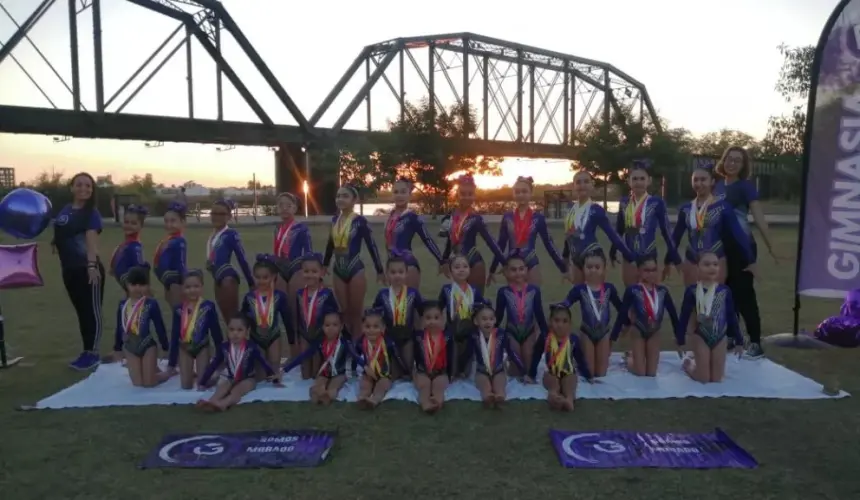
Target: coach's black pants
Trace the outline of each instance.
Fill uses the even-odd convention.
[[[731,289],[733,301],[739,315],[743,320],[751,343],[759,343],[761,338],[761,321],[756,292],[754,286],[754,278],[751,272],[743,271],[748,265],[742,251],[734,244],[726,244],[727,271],[726,285]],[[753,241],[753,254],[757,254],[757,248]]]
[[[102,311],[105,277],[104,267],[100,263],[98,268],[100,277],[98,283],[90,284],[87,267],[65,268],[62,273],[63,282],[77,315],[84,351],[97,351],[102,333]]]

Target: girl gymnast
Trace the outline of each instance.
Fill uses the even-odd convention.
[[[347,357],[353,354],[353,348],[344,330],[344,326],[340,313],[336,311],[329,311],[323,315],[322,326],[323,337],[297,356],[284,366],[283,370],[285,374],[303,363],[305,359],[313,358],[319,355],[319,361],[314,368],[316,373],[313,384],[310,389],[309,394],[312,403],[327,405],[336,400],[340,390],[346,382],[346,363]]]
[[[213,231],[207,242],[206,256],[207,268],[213,277],[216,302],[223,318],[232,318],[239,311],[239,276],[232,264],[232,258],[234,254],[250,289],[254,289],[254,279],[246,258],[243,246],[238,232],[227,225],[235,208],[235,204],[232,200],[221,199],[214,202],[210,213]]]
[[[382,310],[370,308],[363,313],[361,338],[355,344],[358,364],[363,367],[363,373],[360,379],[359,397],[357,402],[360,408],[367,409],[374,409],[382,402],[392,385],[391,375],[393,366],[392,357],[394,357],[394,363],[399,363],[402,370],[407,371],[397,353],[393,342],[386,338]]]
[[[214,394],[207,400],[202,399],[197,402],[197,406],[205,410],[214,411],[224,411],[239,403],[243,397],[256,388],[257,378],[256,370],[261,369],[267,378],[277,386],[282,387],[279,377],[266,360],[264,355],[254,343],[249,341],[250,321],[245,315],[237,314],[228,321],[227,341],[217,345],[215,355],[198,380],[198,391],[204,391],[211,386],[210,380],[220,368],[227,368],[217,385]]]
[[[677,312],[668,288],[659,283],[659,275],[657,259],[652,256],[646,256],[639,259],[637,263],[639,274],[639,283],[628,287],[625,292],[611,337],[612,342],[617,340],[622,329],[633,328],[634,332],[631,338],[632,350],[624,356],[627,370],[638,376],[656,377],[660,355],[660,331],[664,316],[664,312],[668,314],[674,331],[677,331],[678,321]]]
[[[533,211],[530,207],[534,182],[532,177],[517,177],[513,187],[513,193],[516,204],[515,210],[504,213],[500,227],[498,245],[502,253],[516,249],[520,249],[528,267],[528,283],[538,286],[542,283],[538,258],[536,252],[537,240],[540,236],[546,250],[562,274],[567,277],[568,271],[568,265],[558,252],[548,231],[545,218],[542,213]],[[488,286],[494,280],[493,276],[498,266],[504,263],[494,259],[488,280]]]
[[[644,258],[657,258],[657,233],[658,228],[667,246],[667,260],[680,268],[681,260],[671,236],[665,203],[661,198],[649,195],[648,191],[651,181],[648,162],[644,160],[636,160],[628,171],[627,181],[631,190],[630,195],[621,198],[615,228],[617,233],[623,236],[624,241],[637,259],[630,261],[625,260],[622,267],[623,283],[628,287],[636,285],[639,280],[639,269],[636,262]],[[609,253],[610,262],[615,264],[618,250],[613,244]]]
[[[301,270],[305,283],[305,287],[299,290],[296,297],[296,308],[299,312],[297,336],[297,341],[302,353],[306,351],[313,345],[317,345],[322,335],[322,331],[325,316],[331,312],[341,312],[340,308],[332,290],[323,286],[322,279],[323,272],[322,255],[318,253],[309,253],[302,256]],[[318,356],[305,357],[301,364],[302,379],[307,380],[313,377],[322,362]]]
[[[433,301],[426,301],[421,306],[422,312],[421,316],[423,331],[416,335],[414,343],[414,354],[415,366],[414,383],[418,393],[419,404],[425,413],[434,413],[442,408],[446,390],[450,380],[450,366],[447,361],[448,339],[444,329],[444,322],[440,303]]]
[[[186,241],[183,235],[186,221],[186,206],[178,202],[170,202],[164,216],[164,224],[167,236],[161,240],[156,248],[153,260],[153,266],[156,277],[165,289],[165,299],[171,308],[177,308],[182,302],[184,293],[182,285],[182,280],[187,271],[186,256]]]
[[[589,372],[596,377],[604,377],[608,370],[611,348],[610,335],[611,331],[610,316],[610,304],[620,311],[621,303],[617,290],[611,283],[605,282],[606,260],[602,253],[587,256],[583,262],[585,282],[574,286],[568,294],[565,303],[569,308],[578,302],[581,304],[581,313],[582,323],[580,328],[581,342]]]
[[[526,259],[521,249],[513,249],[505,264],[505,271],[509,285],[501,287],[498,291],[495,310],[498,326],[505,322],[504,332],[511,341],[510,345],[512,350],[518,354],[526,366],[530,366],[536,340],[540,336],[545,334],[548,328],[543,308],[541,292],[538,287],[527,282],[528,274]],[[526,377],[527,373],[523,371],[516,371],[514,365],[512,374],[520,378]]]
[[[373,301],[372,308],[383,310],[383,317],[385,324],[387,337],[393,341],[400,357],[406,367],[411,367],[413,363],[413,342],[417,323],[420,318],[421,296],[417,289],[406,286],[407,274],[407,262],[400,254],[398,250],[394,250],[391,257],[386,264],[386,276],[389,286],[380,290]],[[394,378],[411,377],[411,372],[397,373],[396,365]]]
[[[727,237],[731,237],[739,248],[747,265],[744,270],[756,275],[755,257],[752,251],[749,237],[740,224],[730,204],[723,198],[716,198],[713,193],[715,182],[715,174],[710,166],[701,166],[692,173],[692,185],[696,195],[695,199],[682,205],[679,209],[678,217],[672,235],[672,239],[676,247],[680,245],[682,239],[686,234],[688,242],[686,253],[686,261],[682,268],[685,286],[691,286],[698,281],[698,255],[703,252],[713,253],[718,259],[720,264],[717,280],[721,283],[725,281],[726,270],[724,249]],[[668,274],[668,270],[664,268],[663,275],[664,281]],[[667,254],[666,261],[671,258]]]
[[[563,253],[563,257],[570,260],[573,265],[570,279],[575,285],[583,282],[584,260],[587,256],[595,254],[604,255],[596,234],[598,228],[602,229],[614,247],[618,249],[627,260],[635,260],[634,256],[610,224],[605,209],[601,206],[592,202],[591,197],[594,185],[592,176],[588,171],[580,170],[574,176],[574,193],[576,200],[566,215],[564,224],[566,233]]]
[[[727,348],[727,336],[734,339],[734,351],[740,358],[743,350],[743,337],[739,327],[737,314],[729,287],[719,283],[721,265],[718,255],[712,252],[699,252],[698,272],[699,282],[686,288],[676,332],[676,339],[680,350],[685,344],[685,340],[689,337],[691,344],[692,358],[686,358],[682,365],[685,372],[694,380],[703,383],[720,382],[724,379]]]
[[[369,226],[365,218],[353,212],[358,196],[358,190],[350,185],[344,185],[337,191],[336,202],[340,213],[332,218],[332,227],[322,266],[327,269],[333,257],[334,291],[343,313],[345,321],[350,332],[357,332],[361,330],[362,322],[362,314],[367,286],[364,270],[364,265],[360,257],[362,242],[366,245],[377,274],[377,280],[381,285],[384,281],[381,260]]]
[[[181,387],[188,390],[193,389],[195,377],[203,372],[210,361],[210,345],[219,346],[223,340],[216,304],[202,297],[204,280],[202,271],[195,269],[187,272],[182,281],[185,300],[173,312],[172,327],[167,377],[174,375],[178,364]]]
[[[250,337],[254,343],[264,354],[269,365],[275,367],[280,366],[282,345],[281,340],[285,330],[289,344],[295,343],[295,336],[289,311],[287,295],[283,291],[275,289],[274,284],[277,277],[278,270],[275,258],[267,254],[259,254],[253,268],[253,272],[256,284],[256,289],[247,293],[243,298],[240,310],[249,320],[251,330]]]
[[[572,318],[570,310],[566,303],[550,304],[550,333],[543,336],[536,350],[530,369],[530,376],[534,379],[541,358],[545,358],[546,370],[543,376],[543,385],[548,392],[548,404],[552,410],[573,411],[577,384],[577,370],[589,383],[593,383],[594,379],[583,354],[580,342],[577,337],[572,331]]]
[[[137,387],[154,387],[167,378],[160,378],[160,373],[157,365],[159,344],[165,353],[169,348],[166,330],[157,300],[149,296],[149,270],[145,268],[133,268],[124,274],[124,283],[128,296],[120,301],[117,311],[114,351],[114,360],[119,361],[124,358],[132,384]]]
[[[516,366],[520,373],[527,373],[524,365],[516,351],[512,347],[510,338],[506,332],[496,327],[496,315],[491,304],[483,301],[475,304],[473,310],[473,320],[477,330],[473,336],[473,344],[474,360],[476,369],[475,378],[475,384],[480,392],[484,406],[488,408],[499,407],[506,401],[507,376],[505,368],[505,357]]]
[[[132,269],[141,268],[149,272],[149,264],[144,260],[142,245],[140,241],[140,233],[148,212],[146,208],[140,205],[131,204],[127,207],[123,216],[123,223],[122,227],[125,237],[124,242],[117,246],[112,255],[108,272],[115,278],[122,289],[127,293],[127,278]]]
[[[484,300],[480,291],[469,283],[470,269],[468,258],[462,255],[456,255],[450,261],[450,274],[453,282],[443,285],[439,295],[438,302],[445,312],[446,324],[445,329],[449,339],[449,354],[448,361],[451,366],[451,373],[453,377],[465,378],[471,356],[469,342],[474,329],[472,318],[472,308],[474,304]]]
[[[412,182],[404,178],[398,178],[393,185],[392,192],[394,199],[394,207],[385,225],[385,236],[386,248],[390,254],[394,254],[405,260],[407,268],[406,285],[411,288],[419,289],[421,272],[418,261],[412,252],[412,241],[416,235],[420,238],[428,250],[439,264],[441,270],[442,262],[442,256],[436,243],[429,234],[421,217],[409,209],[409,204],[413,188]]]
[[[298,198],[290,193],[280,193],[277,199],[277,206],[282,222],[275,229],[274,237],[273,254],[277,260],[279,270],[278,289],[286,293],[290,312],[290,323],[286,325],[288,333],[296,331],[297,327],[298,312],[295,305],[297,291],[304,286],[304,279],[301,272],[302,255],[313,252],[309,229],[305,223],[296,221],[295,216],[299,206]],[[291,358],[299,353],[293,335],[290,341]]]
[[[472,207],[475,200],[476,185],[471,174],[465,174],[458,179],[458,189],[457,196],[459,203],[459,208],[452,213],[445,248],[442,255],[444,260],[448,260],[452,254],[458,255],[465,255],[470,267],[469,284],[482,295],[487,282],[486,269],[484,260],[477,248],[477,241],[478,235],[482,238],[496,259],[500,261],[504,261],[504,256],[495,241],[491,236],[481,215],[473,212]]]

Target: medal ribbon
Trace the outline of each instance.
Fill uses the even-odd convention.
[[[218,245],[220,241],[221,236],[229,229],[227,225],[222,229],[217,231],[213,231],[209,238],[207,242],[207,261],[211,263],[215,263],[215,250]]]
[[[472,287],[468,283],[464,289],[459,284],[454,283],[451,288],[452,314],[456,314],[461,319],[467,319],[471,317],[471,308],[474,300]]]
[[[387,365],[387,360],[388,356],[385,347],[384,339],[381,335],[373,346],[367,337],[364,338],[364,344],[365,352],[369,354],[368,359],[372,374],[377,378],[383,376],[383,364]]]
[[[405,326],[407,321],[407,310],[408,298],[407,287],[403,286],[398,294],[394,292],[393,288],[389,288],[389,298],[392,308],[392,314],[393,324],[396,326]]]
[[[190,314],[189,313],[189,305],[187,302],[182,305],[180,332],[180,339],[186,343],[191,343],[193,339],[193,335],[197,320],[198,315],[201,308],[202,300],[197,299]]]
[[[601,284],[599,292],[599,299],[595,299],[590,287],[586,286],[587,293],[592,310],[594,313],[595,319],[599,325],[603,318],[602,313],[604,308],[605,298],[605,284]]]
[[[302,311],[305,317],[306,328],[310,328],[315,318],[315,311],[317,304],[316,298],[319,291],[318,289],[309,295],[310,290],[306,287],[302,298],[303,302],[303,309]]]
[[[337,375],[334,371],[336,362],[341,346],[340,337],[332,340],[327,339],[323,339],[322,350],[324,361],[318,372],[318,375],[330,375],[332,376]]]
[[[702,283],[698,283],[696,289],[696,297],[697,313],[710,317],[712,312],[714,302],[718,285],[713,283],[706,292]]]
[[[289,223],[280,226],[277,232],[274,243],[274,255],[278,257],[288,257],[289,253],[289,249],[287,244],[289,233],[295,221],[293,218]]]
[[[171,240],[181,236],[181,233],[177,233],[175,234],[171,234],[161,240],[157,246],[154,254],[153,261],[153,266],[157,268],[161,257],[167,245]]]
[[[244,339],[238,346],[235,344],[231,344],[228,355],[228,366],[233,375],[234,381],[240,380],[242,373],[242,367],[247,347],[246,342]]]
[[[462,212],[456,211],[452,217],[452,221],[450,235],[450,239],[455,246],[460,244],[463,237],[463,230],[466,222],[472,213],[468,210]]]
[[[395,248],[394,231],[401,217],[409,211],[407,210],[400,214],[396,214],[393,210],[386,222],[385,229],[385,238],[387,249]]]
[[[513,215],[514,235],[514,243],[517,248],[522,248],[527,243],[531,227],[533,216],[533,212],[531,208],[528,208],[523,216],[521,217],[518,210],[515,210]]]
[[[701,205],[697,205],[697,200],[694,199],[691,203],[689,218],[689,227],[694,230],[703,231],[705,227],[707,213],[713,197],[710,197],[701,203]]]
[[[425,331],[424,336],[424,354],[426,367],[428,371],[434,371],[438,368],[443,367],[438,365],[442,365],[443,358],[440,356],[444,354],[444,346],[442,345],[443,335],[440,333],[435,334]]]
[[[564,340],[560,343],[554,334],[551,333],[547,339],[546,351],[549,353],[549,368],[551,373],[557,376],[562,376],[567,375],[567,367],[570,357],[570,337],[566,336]]]
[[[643,225],[643,217],[644,211],[649,195],[645,194],[641,199],[637,201],[632,193],[630,199],[625,211],[626,225],[627,228],[641,228]]]
[[[356,216],[353,212],[346,215],[340,215],[333,227],[332,232],[333,241],[335,248],[342,249],[347,248],[352,227],[352,223]]]
[[[274,292],[270,292],[267,294],[263,294],[258,291],[255,295],[255,316],[259,327],[268,328],[272,326],[274,322],[274,313],[275,309],[273,306],[275,299]]]
[[[656,322],[659,309],[659,300],[658,289],[655,285],[650,292],[645,285],[640,284],[643,293],[645,310],[648,319],[652,322]]]
[[[491,373],[495,368],[494,364],[496,359],[497,351],[497,329],[494,328],[490,333],[488,337],[486,337],[482,334],[479,336],[481,340],[481,345],[480,343],[482,357],[487,371]]]
[[[584,230],[590,216],[590,210],[592,203],[590,199],[580,205],[579,202],[575,202],[572,208],[568,212],[565,219],[566,232],[569,234],[578,230],[580,231]]]
[[[512,285],[511,288],[515,301],[514,305],[517,313],[518,322],[518,326],[525,326],[526,308],[527,291],[528,287],[525,284],[520,290],[516,290]]]
[[[143,307],[146,301],[145,297],[139,299],[132,305],[130,299],[126,300],[124,305],[122,314],[124,326],[124,330],[127,334],[136,335],[140,333],[140,322]]]

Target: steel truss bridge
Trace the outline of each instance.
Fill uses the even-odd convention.
[[[571,159],[574,149],[567,144],[572,133],[595,121],[609,122],[612,114],[620,112],[659,127],[656,112],[643,84],[610,64],[470,33],[401,38],[365,46],[310,117],[305,116],[224,5],[217,0],[41,0],[28,16],[12,14],[0,1],[0,18],[10,22],[14,33],[0,45],[0,75],[14,64],[45,100],[41,108],[0,104],[0,133],[53,135],[58,142],[73,138],[99,138],[146,141],[148,146],[160,146],[167,142],[221,144],[226,151],[238,145],[271,147],[275,152],[278,189],[292,188],[309,173],[306,150],[346,146],[357,141],[374,141],[386,133],[385,120],[401,118],[408,112],[407,103],[426,98],[432,109],[448,109],[457,104],[476,111],[476,132],[470,137],[446,139],[451,150],[487,155]],[[176,25],[173,31],[112,94],[106,88],[114,70],[104,61],[105,30],[121,31],[127,29],[103,14],[104,4],[124,4],[140,6],[141,25],[154,20],[153,15]],[[159,114],[146,107],[131,113],[136,98],[171,60],[185,58],[183,81],[172,86],[185,95],[180,117],[175,106]],[[59,11],[68,27],[69,42],[62,72],[38,46],[34,27]],[[224,92],[230,86],[250,111],[241,120],[226,118]],[[196,67],[200,48],[214,67],[207,82],[212,96],[201,107],[200,72]],[[81,19],[92,27],[91,57],[82,57]],[[37,57],[51,71],[39,77],[29,67]],[[50,77],[56,90],[66,95],[64,107],[43,81]],[[27,62],[16,56],[16,47],[28,48],[33,56]],[[82,61],[92,66],[91,78],[82,78]],[[244,77],[252,77],[264,83],[253,90]],[[92,83],[91,99],[84,99],[84,84]],[[234,59],[243,59],[247,71],[237,69]],[[275,96],[265,104],[259,96],[260,92]],[[121,37],[110,44],[129,43]]]

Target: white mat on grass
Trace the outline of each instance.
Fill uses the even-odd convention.
[[[622,367],[620,353],[613,353],[608,375],[595,384],[580,383],[577,394],[578,398],[591,399],[663,399],[697,397],[706,398],[731,397],[808,400],[846,397],[850,395],[843,391],[837,396],[829,396],[823,393],[822,385],[769,360],[739,360],[733,357],[728,360],[725,381],[717,384],[700,384],[693,381],[681,370],[681,363],[675,352],[663,352],[657,378],[642,378],[633,376]],[[178,377],[173,378],[161,386],[150,389],[142,389],[131,386],[126,369],[118,363],[101,366],[87,378],[37,403],[37,409],[86,408],[94,407],[193,404],[199,399],[207,396],[209,392],[185,391],[180,388]],[[309,401],[308,392],[311,382],[300,380],[299,370],[294,370],[286,378],[282,389],[263,382],[242,402]],[[512,379],[507,385],[508,398],[512,400],[546,399],[546,391],[539,385],[525,385]],[[470,381],[457,381],[448,388],[445,399],[480,401],[479,392]],[[417,394],[411,383],[397,382],[385,399],[417,402]],[[358,386],[356,380],[350,380],[340,393],[339,401],[353,402],[357,400]]]

